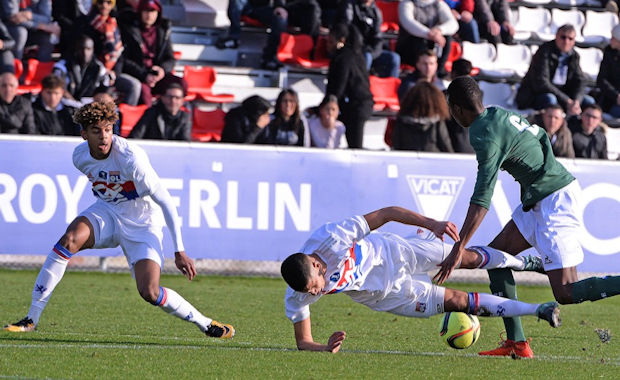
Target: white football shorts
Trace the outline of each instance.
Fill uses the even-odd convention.
[[[528,243],[534,247],[541,256],[546,271],[573,267],[583,262],[584,256],[580,240],[583,233],[583,227],[580,204],[581,198],[581,189],[576,179],[569,184],[551,194],[536,204],[531,210],[524,212],[521,205],[514,210],[512,217],[517,227]]]
[[[163,237],[163,227],[159,226],[139,225],[121,219],[107,206],[98,202],[94,203],[79,215],[88,218],[94,229],[95,242],[93,248],[114,248],[120,245],[133,273],[133,267],[135,263],[141,260],[146,259],[152,260],[162,267],[164,258],[162,241]]]

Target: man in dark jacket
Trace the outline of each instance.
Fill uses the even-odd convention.
[[[7,72],[0,75],[0,133],[23,134],[30,134],[35,133],[35,126],[31,101],[25,97],[17,96],[18,80],[12,72]]]
[[[42,81],[42,91],[32,105],[36,127],[36,133],[44,135],[63,135],[76,136],[80,135],[80,126],[73,122],[73,116],[75,109],[62,103],[63,96],[65,91],[65,83],[63,79],[52,74],[45,77]]]
[[[371,66],[379,77],[398,77],[400,69],[400,57],[397,53],[383,49],[383,40],[381,36],[382,13],[376,5],[374,0],[343,0],[340,5],[337,22],[342,22],[348,25],[354,25],[358,30],[362,37],[362,51],[366,59],[367,68],[370,72]]]
[[[603,60],[600,65],[600,70],[597,79],[597,86],[601,91],[601,97],[600,102],[602,109],[616,118],[620,118],[620,25],[616,25],[612,30],[612,36],[609,44],[604,50]]]
[[[572,134],[567,124],[565,114],[561,106],[556,104],[546,107],[542,113],[539,113],[528,119],[531,124],[535,124],[544,127],[550,140],[553,152],[556,157],[560,157],[575,158],[575,154],[573,144]]]
[[[81,35],[74,44],[75,48],[71,57],[67,59],[63,59],[56,63],[54,67],[53,73],[64,79],[67,91],[74,99],[79,101],[84,97],[92,97],[96,88],[102,85],[108,86],[110,84],[106,69],[101,62],[94,57],[94,43],[92,39],[85,35]]]
[[[607,142],[604,130],[601,124],[602,118],[602,111],[599,105],[594,104],[585,107],[580,117],[574,116],[569,121],[569,127],[572,132],[573,144],[576,157],[596,159],[608,159]]]
[[[122,72],[116,86],[120,91],[134,93],[138,87],[143,104],[152,105],[152,94],[161,94],[168,83],[172,82],[185,83],[182,79],[174,76],[172,72],[175,62],[172,46],[170,21],[161,16],[162,7],[159,0],[140,0],[136,13],[130,12],[125,12],[119,16],[119,23],[124,49],[121,58],[121,62],[117,63],[117,70]]]
[[[190,140],[192,123],[191,116],[188,112],[181,110],[184,100],[184,92],[182,86],[176,83],[171,83],[166,90],[157,103],[145,111],[143,115],[132,130],[129,136],[131,138],[169,140]]]
[[[574,49],[576,33],[573,25],[567,24],[560,27],[557,32],[554,40],[545,43],[538,49],[533,58],[529,69],[522,81],[516,97],[516,102],[519,109],[532,108],[541,109],[551,104],[560,104],[570,115],[577,115],[581,113],[581,101],[586,100],[583,104],[594,103],[591,97],[584,98],[586,87],[585,78],[579,63],[580,56]]]

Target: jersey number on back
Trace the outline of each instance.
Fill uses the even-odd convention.
[[[537,136],[539,131],[539,127],[535,124],[531,125],[525,122],[526,121],[521,121],[520,117],[516,115],[511,115],[509,118],[511,125],[518,129],[521,133],[522,132],[526,130],[531,133],[535,136]]]

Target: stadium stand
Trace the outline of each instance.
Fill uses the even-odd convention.
[[[399,98],[397,92],[402,80],[398,78],[390,77],[382,78],[372,75],[369,77],[371,94],[373,94],[374,106],[374,111],[389,110],[396,111],[400,110]]]
[[[551,20],[551,13],[548,9],[540,8],[530,8],[522,6],[517,7],[517,15],[518,13],[517,21],[514,26],[515,30],[514,39],[516,41],[524,41],[532,39],[539,39],[538,34],[546,34]]]
[[[22,85],[21,83],[18,88],[18,93],[21,94],[29,93],[36,94],[41,91],[41,82],[43,78],[51,73],[55,62],[41,62],[36,59],[32,58],[27,61],[25,77],[24,77]]]
[[[219,108],[211,111],[203,111],[196,107],[193,111],[192,141],[206,142],[217,141],[221,141],[221,133],[224,127],[224,120],[226,113]]]
[[[583,33],[584,42],[590,44],[596,44],[607,43],[611,37],[611,30],[618,22],[618,15],[610,12],[600,12],[589,10],[587,10],[585,14],[586,21],[584,25],[582,35]]]
[[[135,125],[137,123],[148,107],[147,105],[141,105],[133,106],[126,104],[119,104],[119,111],[122,115],[121,136],[128,137],[131,131]]]
[[[184,68],[183,75],[188,84],[186,99],[187,102],[195,99],[198,97],[207,102],[214,103],[229,103],[234,101],[234,95],[230,94],[214,94],[212,89],[214,84],[216,81],[216,72],[214,68],[207,66],[199,67],[186,65]]]

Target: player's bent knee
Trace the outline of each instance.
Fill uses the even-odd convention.
[[[468,294],[465,292],[457,290],[447,288],[445,292],[444,301],[444,312],[458,312],[456,311],[466,312],[468,308]]]
[[[145,301],[150,303],[154,305],[156,305],[159,295],[159,287],[148,286],[144,286],[142,287],[138,287],[138,291],[140,295]]]

